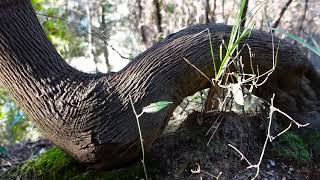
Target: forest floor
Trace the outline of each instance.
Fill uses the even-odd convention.
[[[187,119],[180,124],[178,128],[173,131],[169,128],[154,144],[152,150],[148,153],[148,157],[154,162],[158,162],[160,170],[156,178],[150,179],[201,179],[213,179],[221,173],[219,179],[247,179],[254,176],[256,169],[247,169],[248,165],[245,161],[241,161],[240,155],[227,144],[231,144],[239,149],[248,159],[252,164],[256,164],[259,160],[265,138],[266,131],[265,129],[266,123],[260,115],[252,116],[245,116],[234,113],[224,113],[221,123],[209,144],[207,144],[212,132],[207,135],[205,135],[219,115],[218,113],[204,115],[198,112],[194,112],[189,115]],[[307,146],[306,147],[298,140],[294,140],[297,136],[289,136],[293,133],[289,131],[287,137],[291,142],[286,142],[283,138],[268,145],[260,167],[260,171],[258,179],[279,179],[283,180],[294,179],[318,179],[320,176],[320,166],[315,161]],[[1,156],[0,167],[0,172],[24,161],[33,158],[53,146],[48,140],[40,140],[35,142],[26,141],[13,145],[7,147],[8,152],[5,158]],[[191,170],[196,170],[197,166],[201,169],[200,173],[192,173]],[[307,151],[303,150],[307,147]]]
[[[217,118],[218,114],[209,114],[204,116],[196,112],[189,115],[188,117],[174,133],[168,133],[159,138],[153,147],[152,154],[159,158],[162,179],[201,179],[214,179],[221,172],[220,179],[248,179],[256,173],[256,168],[247,169],[248,165],[245,161],[241,161],[241,156],[227,144],[231,144],[239,149],[253,165],[258,163],[266,136],[266,131],[265,127],[266,123],[260,115],[252,116],[248,117],[234,113],[225,113],[222,122],[208,146],[207,144],[211,134],[205,135]],[[291,130],[285,137],[268,144],[260,168],[258,179],[284,180],[293,179],[320,179],[320,164],[315,162],[307,146],[304,145],[302,141],[298,140]],[[196,169],[199,165],[201,169],[201,173],[193,173],[190,171]]]

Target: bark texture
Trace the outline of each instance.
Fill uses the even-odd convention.
[[[214,49],[218,50],[223,39],[226,43],[231,30],[231,26],[212,24],[192,26],[169,36],[142,53],[118,73],[99,75],[86,74],[71,67],[62,59],[48,40],[39,23],[29,0],[1,0],[0,8],[0,82],[10,91],[17,102],[34,121],[49,139],[68,153],[81,162],[91,164],[98,168],[116,168],[137,159],[140,155],[139,134],[135,118],[129,102],[129,94],[133,99],[138,113],[143,107],[153,102],[164,100],[174,102],[170,106],[155,114],[145,114],[140,119],[145,148],[149,148],[165,127],[174,109],[182,102],[183,98],[207,87],[209,83],[200,73],[184,61],[183,57],[187,59],[209,77],[214,75],[207,30],[210,29]],[[278,60],[277,69],[267,85],[257,93],[268,99],[274,91],[281,95],[277,104],[286,112],[295,116],[298,120],[312,122],[313,127],[319,127],[319,105],[318,101],[320,85],[315,83],[320,80],[319,74],[302,54],[298,48],[278,38],[274,38],[274,42],[279,42]],[[254,55],[252,64],[259,67],[260,73],[269,70],[272,66],[272,38],[270,34],[259,31],[253,31],[250,37],[246,41]],[[249,50],[244,48],[242,54],[245,64],[249,64]],[[251,72],[251,68],[247,68],[246,72]]]

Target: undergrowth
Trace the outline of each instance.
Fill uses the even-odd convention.
[[[291,131],[288,131],[277,139],[273,144],[275,147],[278,154],[282,157],[295,160],[299,162],[307,162],[311,160],[312,155],[310,152],[309,144],[299,135]]]

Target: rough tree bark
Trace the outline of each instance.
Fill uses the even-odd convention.
[[[17,102],[50,140],[81,162],[88,163],[97,168],[116,168],[137,159],[140,154],[139,136],[135,118],[128,100],[130,94],[139,113],[144,106],[153,102],[164,100],[174,102],[169,106],[157,114],[145,114],[140,119],[145,146],[148,149],[163,130],[176,106],[180,104],[183,98],[207,87],[209,83],[200,73],[184,61],[183,57],[187,59],[209,77],[213,77],[213,67],[209,47],[208,35],[206,29],[210,29],[214,49],[218,49],[222,40],[227,41],[231,30],[230,26],[213,24],[192,26],[169,36],[138,56],[122,70],[116,73],[100,75],[93,75],[80,72],[67,64],[56,51],[48,40],[39,23],[32,7],[30,0],[1,0],[0,8],[0,82],[10,91]],[[319,105],[318,101],[320,85],[312,82],[320,81],[319,75],[311,66],[299,49],[285,41],[275,38],[275,42],[279,43],[278,60],[277,70],[263,90],[257,93],[268,99],[274,91],[279,98],[278,105],[298,120],[311,122],[313,127],[319,127]],[[260,73],[272,68],[272,37],[267,33],[254,30],[245,43],[249,44],[254,55],[253,60],[253,66],[259,66]],[[247,65],[249,57],[248,49],[244,49],[241,54]],[[251,68],[245,70],[250,73]]]

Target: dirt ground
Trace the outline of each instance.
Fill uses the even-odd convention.
[[[200,180],[213,179],[220,174],[219,179],[249,179],[254,176],[256,169],[247,169],[248,165],[245,161],[241,161],[240,155],[227,144],[231,144],[239,149],[248,159],[252,164],[256,164],[259,160],[265,136],[265,123],[261,116],[241,116],[234,113],[224,113],[221,123],[209,144],[208,141],[215,127],[206,135],[213,123],[219,115],[219,113],[215,113],[204,115],[197,112],[189,114],[188,118],[173,131],[167,130],[155,143],[150,153],[153,159],[160,163],[160,179],[165,179],[169,180],[174,179],[195,179]],[[282,180],[297,179],[320,179],[320,172],[319,165],[312,160],[304,162],[282,157],[277,153],[273,144],[268,144],[263,160],[261,164],[258,179]],[[53,145],[48,140],[40,140],[35,142],[26,141],[7,147],[8,152],[5,157],[2,155],[0,163],[0,172],[5,170],[28,159],[30,159],[40,154]],[[199,167],[201,171],[197,173],[192,173],[191,170],[196,171]]]
[[[219,179],[250,179],[256,173],[256,169],[247,169],[248,165],[245,161],[241,161],[241,157],[227,144],[231,144],[239,149],[248,159],[252,164],[256,164],[259,160],[265,137],[265,123],[260,116],[245,117],[232,113],[228,113],[224,114],[224,118],[209,145],[207,145],[210,135],[206,136],[208,130],[219,115],[215,114],[207,115],[201,119],[201,113],[192,113],[176,132],[165,134],[154,144],[152,153],[160,159],[162,179],[201,179],[213,179],[221,173]],[[320,179],[320,172],[319,165],[312,161],[304,162],[282,157],[277,153],[273,144],[268,144],[263,160],[260,167],[260,172],[257,179],[283,180],[294,179]],[[202,171],[199,173],[192,173],[191,170],[194,170],[199,166]]]

